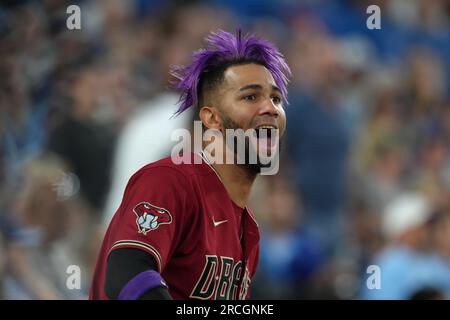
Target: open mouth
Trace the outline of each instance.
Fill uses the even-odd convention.
[[[260,125],[255,128],[254,139],[255,137],[254,143],[257,148],[259,154],[268,156],[272,155],[275,148],[277,144],[278,138],[278,128],[273,125]]]
[[[264,138],[271,139],[272,137],[272,133],[278,129],[274,126],[267,125],[263,125],[255,128],[256,138]]]

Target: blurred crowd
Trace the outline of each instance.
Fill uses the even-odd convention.
[[[450,299],[450,3],[444,0],[382,0],[378,1],[324,0],[247,0],[176,1],[148,0],[119,1],[11,0],[0,5],[0,299],[86,299],[92,272],[104,232],[121,199],[128,177],[143,165],[170,154],[172,128],[190,127],[195,116],[192,110],[172,119],[178,97],[170,88],[169,66],[189,63],[192,51],[202,46],[202,39],[210,32],[220,28],[233,32],[238,27],[273,41],[285,55],[293,73],[286,110],[288,123],[283,149],[281,170],[276,177],[259,177],[250,202],[260,224],[262,236],[259,271],[252,283],[252,297],[259,299]],[[81,30],[68,30],[66,7],[77,3],[81,9]],[[381,9],[381,30],[368,30],[366,7],[376,3]],[[73,265],[81,267],[81,285],[79,289],[67,288],[68,268]]]

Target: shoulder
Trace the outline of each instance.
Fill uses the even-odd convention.
[[[189,186],[194,178],[213,172],[209,166],[203,162],[201,158],[194,154],[190,154],[190,162],[177,164],[171,157],[167,157],[152,163],[146,165],[137,171],[129,180],[129,186],[137,183],[142,184],[157,185],[161,187],[165,185],[178,186],[184,189],[190,189]]]

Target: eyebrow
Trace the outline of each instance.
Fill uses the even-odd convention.
[[[263,86],[259,84],[248,84],[250,85],[246,85],[240,88],[239,91],[244,91],[250,89],[258,90],[262,90],[263,88]],[[273,85],[272,86],[272,91],[276,91],[280,93],[281,93],[281,91],[277,86]]]

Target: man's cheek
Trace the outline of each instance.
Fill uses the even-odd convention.
[[[282,106],[279,110],[279,122],[280,134],[284,133],[284,132],[286,125],[286,115],[285,111],[283,107]]]
[[[279,126],[279,136],[281,139],[284,135],[286,130],[286,120],[285,115],[283,118],[282,116]]]

